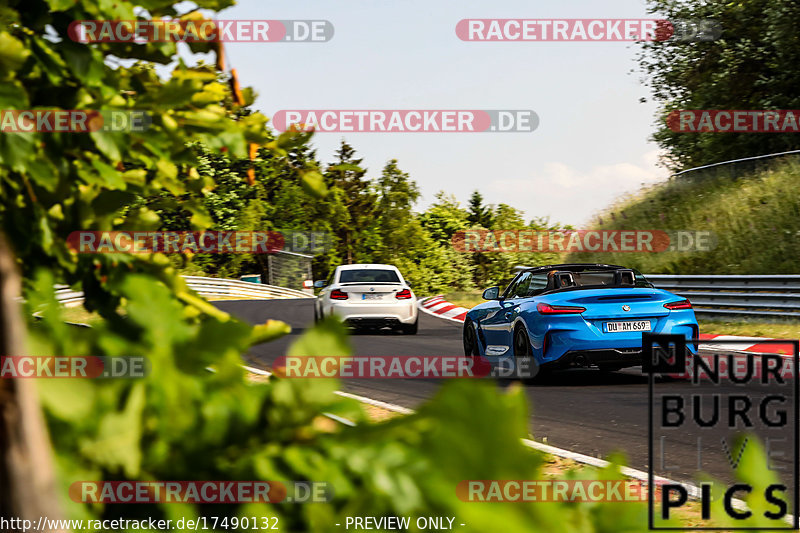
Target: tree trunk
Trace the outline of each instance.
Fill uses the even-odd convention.
[[[0,521],[14,519],[30,520],[37,526],[41,516],[50,519],[62,519],[59,500],[56,492],[51,445],[35,388],[35,379],[0,379]],[[0,356],[25,356],[25,328],[20,311],[19,300],[21,283],[12,254],[3,235],[0,234]],[[40,531],[54,531],[44,525]]]

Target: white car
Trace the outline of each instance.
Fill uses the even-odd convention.
[[[338,266],[327,282],[319,281],[315,282],[315,287],[321,288],[314,309],[315,321],[333,315],[339,316],[346,324],[355,328],[373,328],[390,327],[399,330],[406,334],[416,334],[418,327],[417,299],[397,268],[393,265],[377,264],[359,264]]]

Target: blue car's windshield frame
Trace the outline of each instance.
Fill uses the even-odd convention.
[[[521,270],[508,284],[502,294],[501,299],[506,299],[516,297],[530,297],[551,293],[603,288],[654,288],[654,285],[647,280],[642,273],[637,270],[617,265],[571,264],[551,265]],[[632,271],[634,275],[634,285],[626,285],[614,283],[582,284],[566,287],[557,287],[543,286],[537,290],[531,287],[525,296],[511,293],[518,293],[516,285],[519,280],[528,274],[539,275],[552,272],[569,272],[577,275],[578,281],[582,273],[609,273],[613,275],[616,271]]]

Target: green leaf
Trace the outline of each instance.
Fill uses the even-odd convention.
[[[261,144],[267,143],[270,139],[266,126],[268,119],[259,113],[255,113],[243,118],[240,122],[244,129],[246,139],[250,142]]]
[[[145,207],[141,207],[141,208],[129,211],[128,215],[126,219],[126,224],[129,224],[129,227],[133,227],[141,231],[146,230],[156,230],[161,222],[159,215],[154,211]]]
[[[318,171],[313,170],[311,171],[300,171],[301,185],[306,192],[311,195],[318,198],[324,198],[329,193],[323,177]]]
[[[29,160],[26,164],[26,168],[33,181],[44,188],[49,191],[54,191],[58,183],[59,178],[59,174],[56,168],[52,165],[48,159],[42,158]]]
[[[36,134],[31,133],[11,132],[5,132],[0,134],[0,164],[18,172],[26,173],[28,161],[34,156],[35,150]]]
[[[134,478],[139,474],[142,460],[141,444],[142,430],[142,414],[145,404],[145,387],[143,383],[138,383],[132,386],[123,411],[105,415],[100,421],[99,429],[96,438],[82,446],[84,456],[112,471],[122,473],[129,478]]]
[[[161,159],[156,164],[159,177],[168,179],[169,180],[174,180],[177,176],[178,170],[175,164],[169,161]]]
[[[122,159],[121,151],[120,150],[117,139],[123,140],[123,137],[118,134],[114,134],[109,132],[99,131],[95,131],[88,133],[93,140],[98,150],[112,162],[115,163]]]
[[[213,226],[214,222],[208,212],[203,208],[194,208],[190,220],[190,224],[193,230],[200,230],[207,229]]]
[[[0,34],[0,74],[5,76],[11,72],[19,69],[30,54],[30,50],[26,49],[23,43],[3,30]]]
[[[98,217],[102,217],[116,212],[131,202],[135,198],[132,194],[116,189],[114,190],[104,190],[92,201],[91,208]]]
[[[204,85],[202,91],[196,93],[190,98],[193,105],[203,106],[214,103],[219,103],[223,101],[229,92],[228,88],[220,83],[215,82]]]
[[[305,144],[310,140],[313,135],[313,131],[306,131],[292,128],[287,131],[282,133],[275,141],[277,147],[284,149],[296,148]]]
[[[123,172],[121,178],[126,182],[134,185],[143,186],[145,183],[147,174],[146,170],[142,169],[133,169]]]
[[[71,72],[77,78],[90,86],[96,86],[102,81],[104,74],[104,66],[102,54],[97,50],[81,43],[74,43],[70,41],[65,41],[61,50],[62,55]]]
[[[291,327],[287,324],[283,322],[275,320],[268,320],[263,324],[259,324],[254,326],[251,333],[249,343],[250,345],[254,345],[274,340],[291,332]]]
[[[55,85],[60,85],[63,81],[66,69],[66,65],[60,55],[53,51],[49,42],[38,37],[34,37],[30,39],[31,50],[38,65],[48,77],[50,82]]]
[[[46,0],[51,12],[65,11],[76,4],[78,0]]]
[[[180,304],[166,286],[142,274],[133,274],[122,278],[120,285],[120,290],[129,301],[127,308],[128,315],[132,321],[144,327],[148,336],[148,341],[158,348],[158,352],[167,353],[172,343],[185,341],[190,335],[192,330],[182,319],[182,309]]]
[[[12,109],[22,110],[29,107],[29,103],[27,95],[21,83],[16,80],[0,83],[0,108],[5,110]]]
[[[332,318],[327,318],[304,333],[290,348],[287,355],[292,356],[338,356],[342,357],[349,356],[352,352],[348,339],[347,331],[341,322]]]
[[[87,379],[50,379],[45,382],[41,381],[37,388],[44,407],[52,415],[62,420],[70,422],[79,422],[90,416],[95,399],[95,389]]]
[[[92,167],[96,170],[106,186],[110,189],[117,189],[124,190],[127,186],[126,182],[121,173],[111,166],[98,159],[92,159]]]
[[[348,163],[340,163],[342,164],[333,165],[326,168],[331,171],[347,171],[360,172],[364,172],[364,169],[357,165]]]

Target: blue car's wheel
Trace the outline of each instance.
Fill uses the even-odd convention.
[[[462,338],[463,338],[464,353],[466,357],[474,356],[478,356],[479,352],[476,333],[471,321],[466,321],[464,327],[463,334]]]
[[[515,357],[527,357],[532,356],[532,352],[527,334],[524,328],[520,326],[515,329],[514,338],[514,353]]]
[[[533,352],[527,332],[523,326],[518,326],[514,332],[513,344],[514,356],[517,361],[520,379],[524,383],[530,384],[539,382],[543,376],[547,375],[547,372],[543,372],[535,358]],[[526,358],[530,360],[524,366],[520,359]]]

